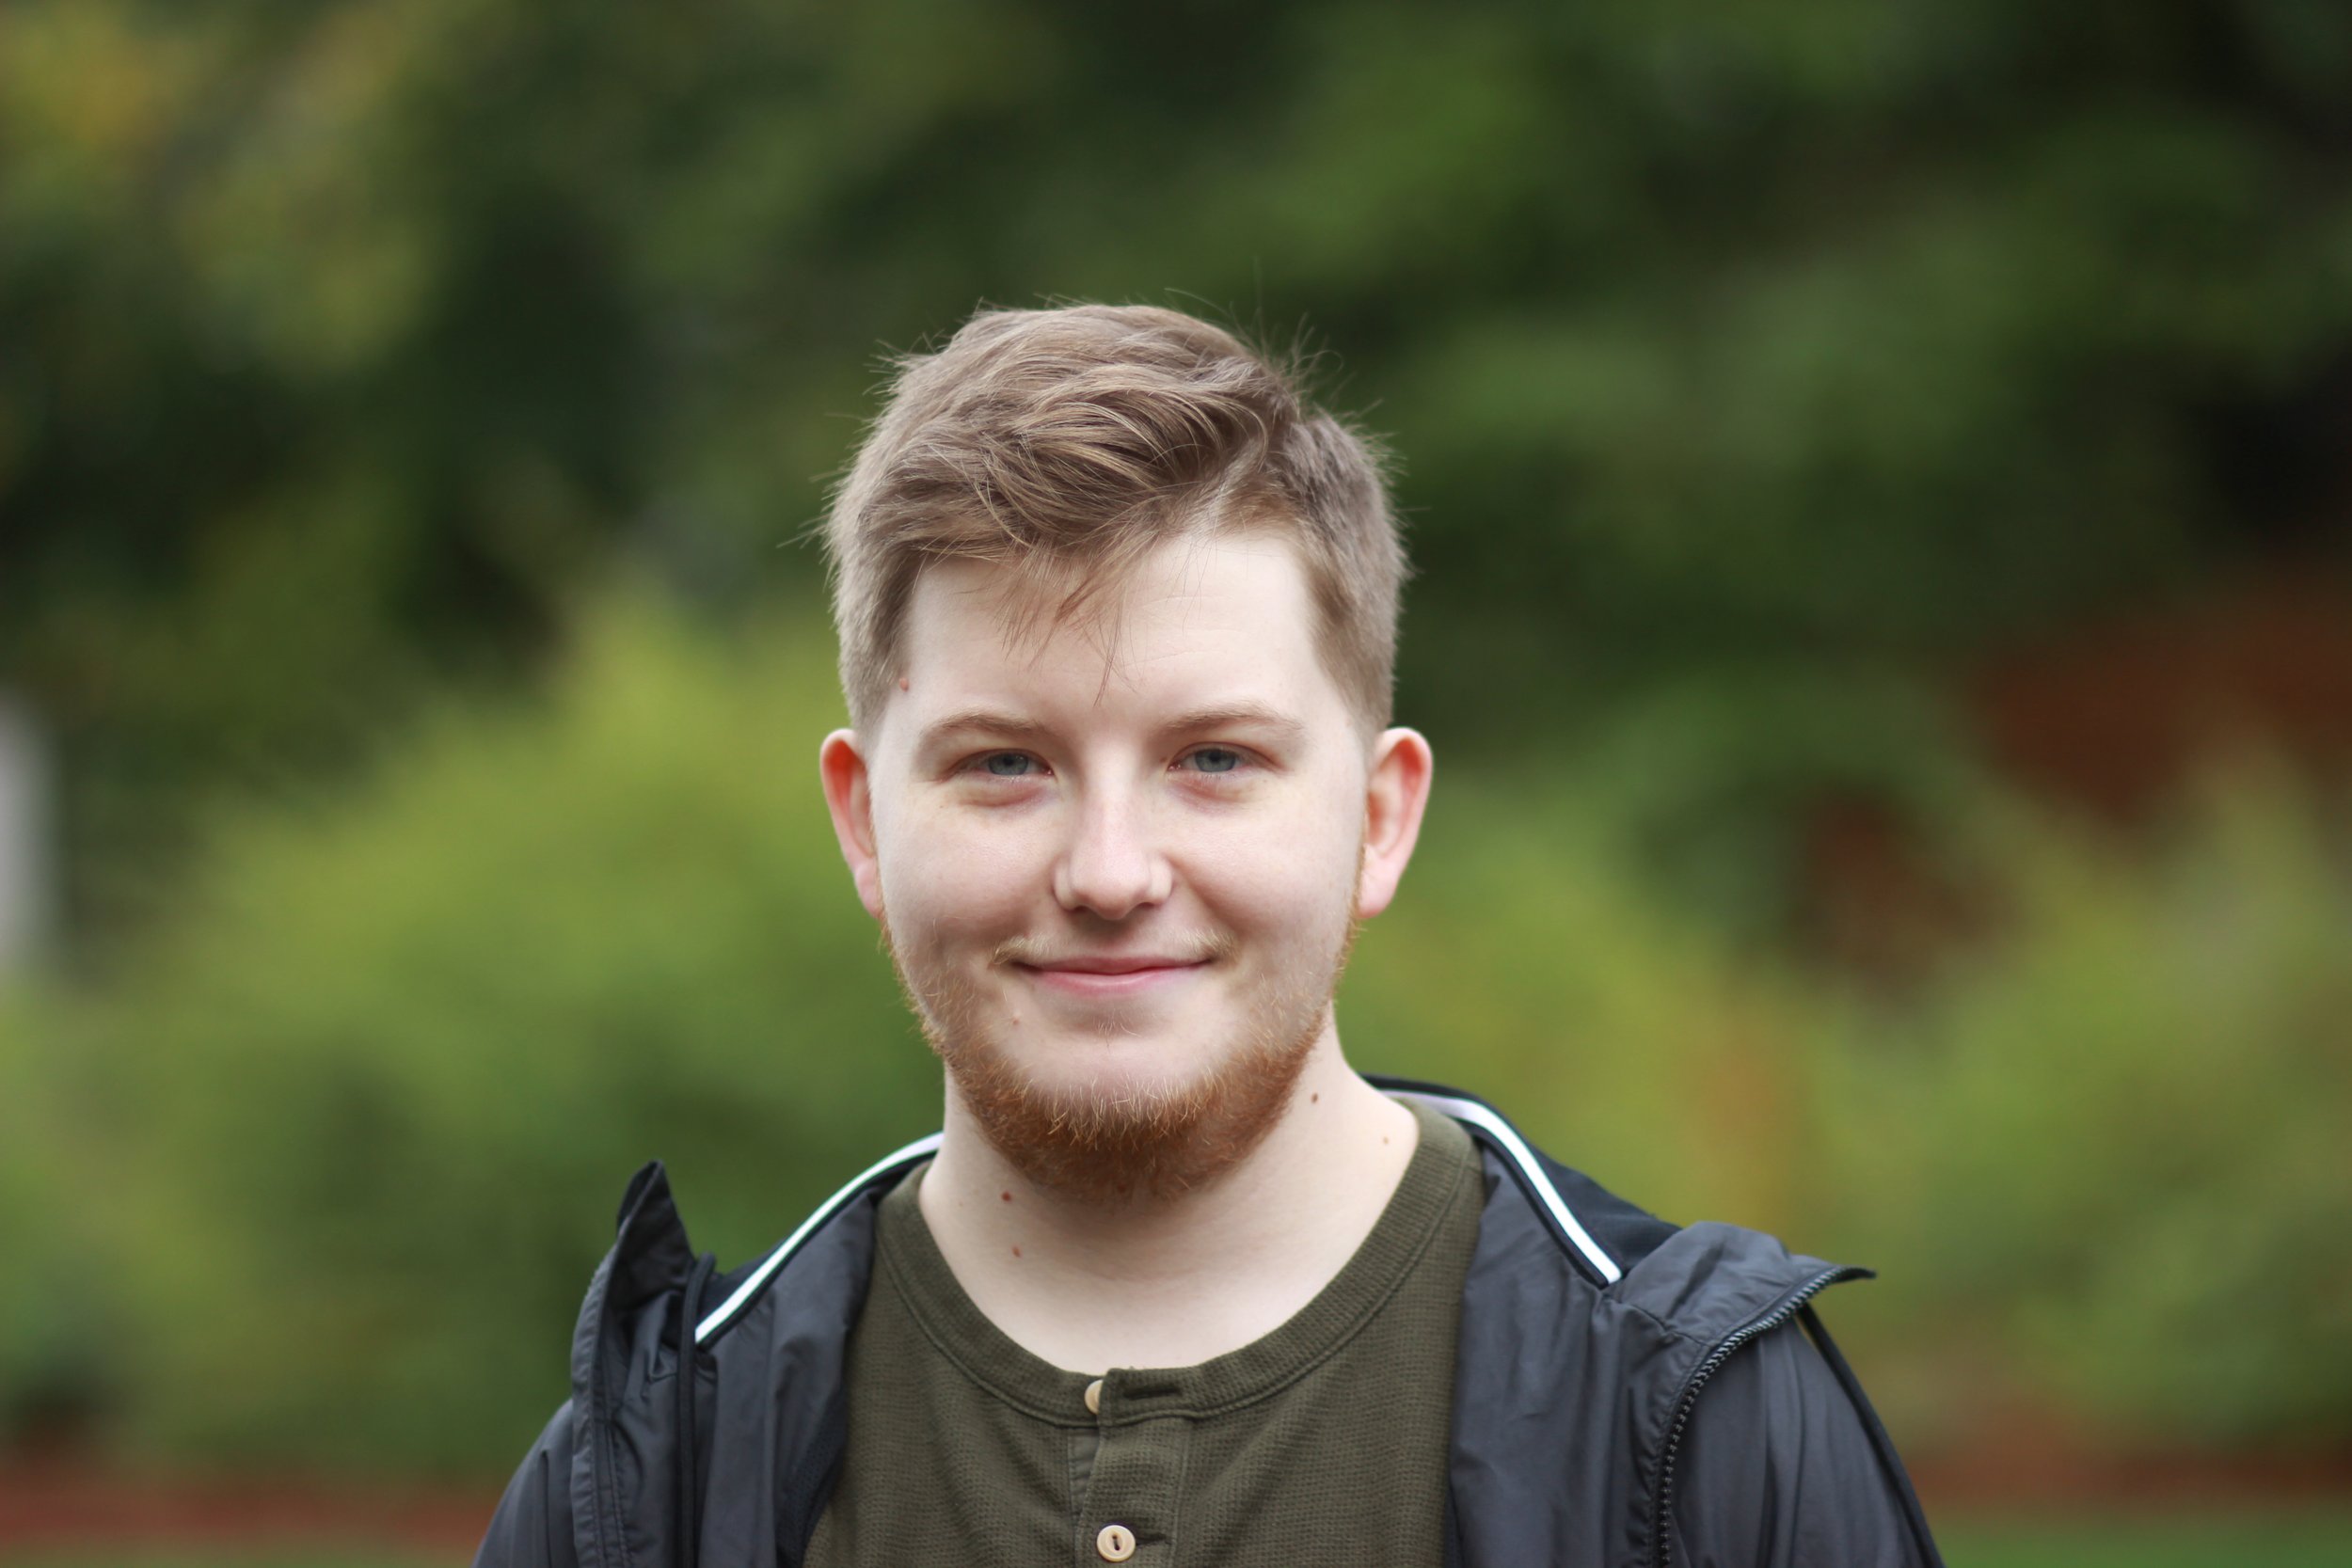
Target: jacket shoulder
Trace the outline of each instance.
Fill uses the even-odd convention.
[[[614,1241],[592,1275],[575,1323],[569,1356],[570,1397],[560,1406],[515,1473],[473,1560],[477,1568],[599,1568],[626,1560],[621,1542],[631,1524],[621,1469],[632,1467],[616,1453],[624,1432],[634,1437],[660,1424],[642,1397],[664,1340],[675,1346],[683,1289],[694,1267],[694,1256],[660,1161],[640,1168],[628,1183],[616,1218]],[[660,1369],[665,1374],[675,1368],[675,1353]]]
[[[589,1281],[569,1349],[570,1392],[514,1476],[475,1559],[476,1568],[602,1568],[668,1563],[687,1500],[705,1538],[721,1529],[740,1540],[769,1537],[796,1556],[839,1437],[839,1365],[870,1274],[872,1198],[936,1147],[934,1137],[878,1161],[822,1204],[776,1248],[726,1275],[697,1259],[660,1162],[649,1163],[631,1178],[620,1206],[613,1243]],[[693,1343],[698,1398],[679,1399],[680,1346]],[[766,1466],[759,1485],[732,1473],[745,1463]]]
[[[1488,1194],[1464,1291],[1456,1361],[1453,1482],[1455,1560],[1470,1568],[1534,1561],[1932,1564],[1933,1548],[1891,1443],[1808,1305],[1822,1289],[1869,1273],[1793,1251],[1763,1232],[1708,1221],[1680,1227],[1661,1219],[1538,1150],[1486,1102],[1430,1085],[1385,1085],[1456,1116],[1481,1147]]]

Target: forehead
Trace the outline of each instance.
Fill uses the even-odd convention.
[[[1009,566],[965,562],[944,562],[928,569],[915,584],[905,624],[902,665],[888,699],[891,710],[908,709],[918,724],[947,709],[982,703],[1021,705],[1041,721],[1071,722],[1243,701],[1284,707],[1303,722],[1316,722],[1345,705],[1317,653],[1314,607],[1297,550],[1287,541],[1273,536],[1209,534],[1180,537],[1156,546],[1077,612],[1057,619],[1050,604],[1040,613],[1033,586]]]

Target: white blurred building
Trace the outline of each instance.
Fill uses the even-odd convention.
[[[49,943],[55,914],[52,768],[47,743],[30,707],[0,692],[0,981],[30,969]]]

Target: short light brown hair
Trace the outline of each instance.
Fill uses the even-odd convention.
[[[878,721],[899,669],[906,612],[922,569],[937,560],[970,560],[1015,565],[1057,621],[1077,610],[1162,541],[1193,531],[1259,531],[1289,539],[1299,550],[1317,613],[1316,641],[1328,672],[1368,730],[1389,722],[1401,583],[1407,569],[1378,451],[1361,433],[1306,401],[1296,368],[1252,349],[1228,331],[1172,309],[1077,305],[1054,309],[981,311],[939,350],[897,359],[888,400],[834,499],[825,528],[843,684],[853,725]]]

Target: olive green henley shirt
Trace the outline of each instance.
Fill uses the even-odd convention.
[[[1295,1568],[1306,1563],[1440,1565],[1459,1298],[1484,1201],[1479,1162],[1468,1134],[1446,1117],[1415,1105],[1420,1143],[1390,1203],[1353,1257],[1313,1300],[1276,1330],[1242,1348],[1189,1368],[1112,1370],[1100,1381],[1049,1365],[1008,1338],[970,1300],[940,1253],[917,1205],[918,1168],[881,1203],[873,1283],[848,1350],[848,1442],[837,1487],[810,1544],[809,1568],[901,1568],[920,1564],[1166,1568]]]

